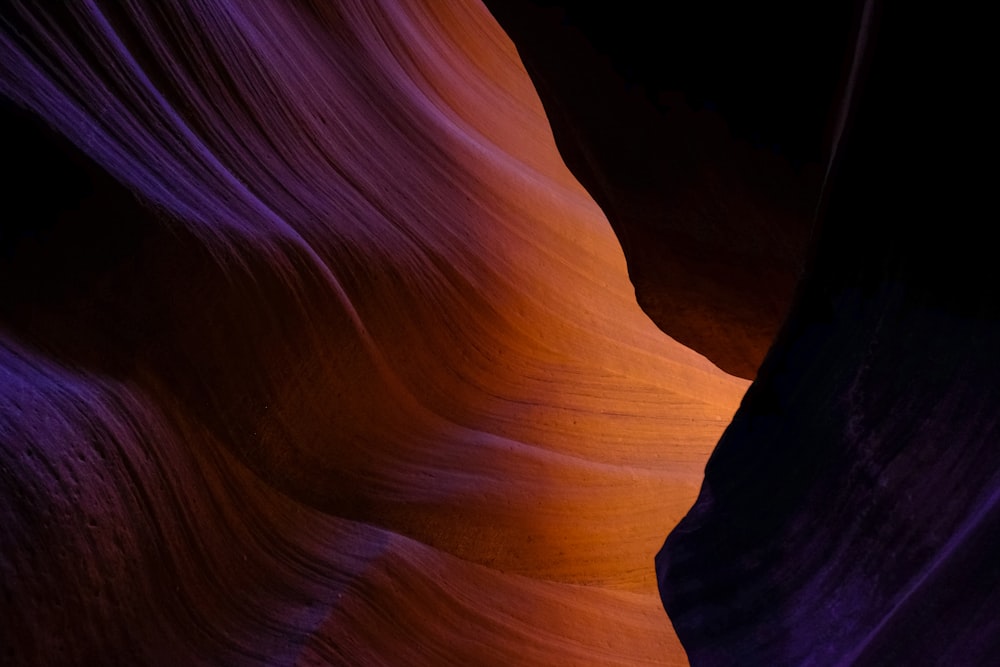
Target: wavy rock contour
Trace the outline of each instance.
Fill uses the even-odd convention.
[[[621,250],[604,216],[560,160],[539,101],[512,45],[483,6],[465,2],[168,2],[5,3],[0,10],[0,80],[12,158],[20,166],[7,194],[24,205],[4,230],[0,288],[0,568],[3,586],[0,644],[5,664],[684,664],[685,658],[661,611],[650,556],[694,499],[702,466],[747,385],[662,334],[636,305]]]

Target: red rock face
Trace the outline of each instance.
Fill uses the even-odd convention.
[[[651,557],[694,499],[704,463],[748,385],[662,334],[637,306],[619,244],[601,211],[561,162],[543,109],[511,43],[482,6],[463,2],[246,2],[193,6],[185,2],[9,5],[2,10],[0,90],[7,99],[11,153],[21,164],[8,196],[24,203],[5,232],[0,283],[0,566],[3,588],[0,646],[5,664],[684,664],[685,657],[660,607]]]

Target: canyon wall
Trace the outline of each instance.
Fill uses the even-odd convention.
[[[510,41],[484,7],[469,2],[219,2],[4,4],[0,44],[8,200],[1,278],[0,567],[3,584],[0,661],[12,665],[57,664],[685,664],[685,657],[660,606],[652,557],[695,498],[703,465],[748,385],[661,333],[636,304],[620,247],[605,216],[563,164],[536,93]]]

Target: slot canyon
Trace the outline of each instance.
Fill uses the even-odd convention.
[[[655,4],[629,0],[602,7],[545,0],[0,0],[0,99],[5,208],[0,216],[0,665],[871,665],[997,665],[1000,654],[1000,277],[990,219],[994,133],[986,13],[871,1]]]

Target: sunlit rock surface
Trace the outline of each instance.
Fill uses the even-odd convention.
[[[615,15],[539,8],[550,1],[488,0],[490,12],[473,2],[7,2],[0,5],[0,89],[5,211],[0,222],[0,664],[641,665],[763,665],[994,665],[1000,652],[1000,450],[998,443],[1000,295],[991,221],[995,138],[987,16],[878,2],[671,7],[667,22],[650,21],[648,3],[618,2]],[[733,417],[747,384],[712,365],[756,381]]]
[[[0,82],[7,181],[0,282],[0,662],[12,665],[63,664],[625,665],[686,663],[658,597],[652,556],[695,499],[704,463],[748,385],[662,334],[638,307],[619,243],[603,214],[562,163],[541,105],[511,43],[483,6],[468,2],[6,2],[0,8]]]

